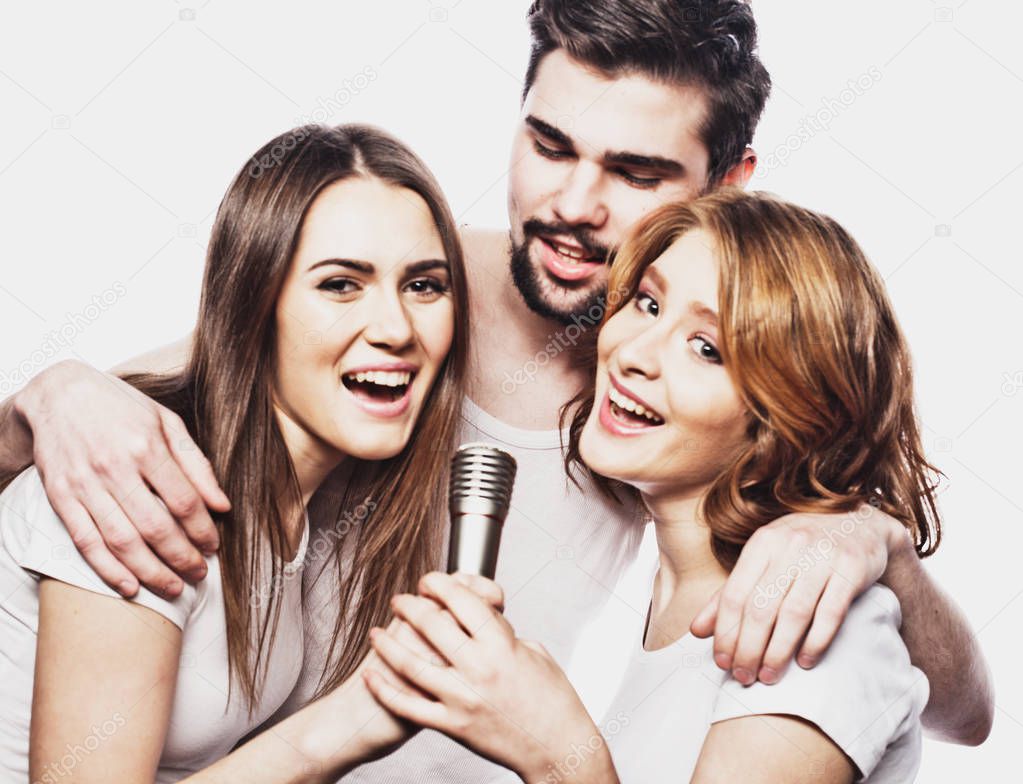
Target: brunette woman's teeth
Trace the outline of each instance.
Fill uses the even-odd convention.
[[[359,383],[371,383],[383,386],[392,387],[396,387],[408,385],[411,380],[411,373],[407,371],[392,372],[380,371],[368,371],[362,372],[344,374],[344,378]]]

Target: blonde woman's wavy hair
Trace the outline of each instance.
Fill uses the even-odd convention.
[[[644,218],[623,243],[611,267],[604,323],[634,297],[644,270],[684,233],[700,228],[714,239],[719,267],[719,352],[749,416],[748,444],[710,486],[702,510],[712,534],[715,554],[724,567],[732,568],[742,547],[757,528],[785,514],[795,512],[850,512],[869,502],[902,522],[912,533],[920,556],[932,554],[940,542],[941,531],[935,496],[940,472],[925,460],[915,413],[910,355],[882,281],[852,237],[832,219],[764,193],[725,188],[692,202],[666,205]],[[565,467],[585,469],[579,453],[579,437],[593,405],[594,380],[561,412],[570,432]],[[632,489],[591,474],[600,487],[617,496]]]

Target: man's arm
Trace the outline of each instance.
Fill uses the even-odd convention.
[[[16,473],[32,462],[38,466],[50,503],[66,525],[78,549],[101,578],[125,596],[135,595],[140,582],[168,599],[178,595],[183,587],[181,576],[193,582],[205,577],[205,562],[197,547],[212,553],[218,544],[217,532],[207,508],[225,512],[231,505],[219,487],[210,465],[190,437],[180,418],[116,377],[77,362],[65,361],[45,370],[0,407],[0,477]],[[180,367],[188,353],[190,338],[120,367],[121,372],[164,372]]]
[[[714,660],[742,683],[778,681],[798,650],[797,663],[812,668],[829,647],[854,600],[876,581],[883,581],[899,597],[903,615],[902,635],[912,661],[928,676],[932,693],[922,718],[925,729],[945,741],[973,745],[983,742],[991,730],[994,706],[990,676],[982,654],[966,620],[954,602],[938,589],[919,562],[906,529],[897,520],[867,505],[850,514],[792,514],[759,529],[747,543],[725,586],[694,619],[691,630],[698,637],[714,636]]]
[[[951,598],[946,595],[929,574],[917,556],[910,539],[905,535],[903,546],[890,554],[887,568],[880,581],[889,587],[900,600],[903,619],[901,633],[914,665],[924,671],[930,681],[930,698],[921,717],[924,728],[934,737],[947,742],[978,746],[989,736],[993,722],[994,696],[992,677],[977,640],[963,613]]]

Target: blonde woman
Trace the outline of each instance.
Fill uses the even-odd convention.
[[[768,196],[727,189],[687,205],[668,205],[645,218],[624,243],[612,268],[608,312],[600,332],[592,384],[566,412],[571,421],[568,466],[581,462],[601,478],[608,492],[638,494],[654,523],[659,556],[644,627],[633,642],[630,664],[607,715],[617,723],[606,743],[558,666],[536,643],[518,640],[505,619],[447,576],[432,573],[421,582],[422,596],[398,595],[393,607],[445,657],[439,665],[411,650],[390,631],[375,630],[373,646],[394,673],[409,678],[424,694],[388,687],[376,667],[364,674],[376,698],[397,715],[442,731],[518,773],[526,781],[572,781],[813,782],[911,782],[920,754],[920,714],[928,698],[927,679],[911,662],[899,634],[900,610],[893,592],[877,584],[855,600],[833,643],[816,667],[739,680],[715,665],[713,643],[689,633],[696,615],[728,578],[742,548],[768,522],[786,513],[840,512],[854,525],[863,505],[874,504],[903,523],[902,546],[929,555],[941,539],[934,497],[936,473],[923,456],[914,408],[909,354],[881,281],[854,241],[835,221]],[[739,575],[749,591],[765,585],[763,611],[784,597],[793,580],[766,571]],[[837,575],[824,593],[847,591]]]

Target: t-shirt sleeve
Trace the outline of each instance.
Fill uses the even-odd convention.
[[[863,777],[870,776],[890,745],[914,746],[913,734],[920,735],[919,717],[929,697],[929,685],[925,674],[911,664],[907,650],[899,634],[901,610],[897,597],[886,586],[874,585],[855,600],[831,646],[814,668],[805,671],[793,662],[777,684],[767,685],[758,682],[746,688],[732,678],[726,679],[719,691],[711,722],[752,715],[781,714],[799,717],[815,724],[855,763]]]
[[[0,522],[3,528],[3,543],[12,557],[22,568],[39,576],[45,576],[96,593],[116,598],[122,597],[100,579],[80,554],[60,518],[50,505],[35,467],[28,469],[16,478],[0,497]],[[182,594],[171,602],[142,587],[130,601],[154,610],[183,630],[197,600],[197,592],[195,587],[186,583]]]

